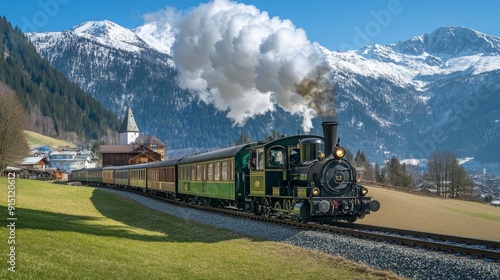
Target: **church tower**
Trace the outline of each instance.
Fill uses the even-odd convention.
[[[128,145],[134,143],[136,138],[139,136],[139,130],[131,110],[130,105],[127,109],[127,112],[124,118],[119,131],[119,144],[122,145]]]

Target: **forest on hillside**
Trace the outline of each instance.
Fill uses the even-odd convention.
[[[0,83],[5,84],[13,90],[29,114],[29,121],[27,129],[49,136],[77,142],[84,142],[94,139],[102,139],[109,142],[119,126],[118,118],[104,107],[90,95],[85,92],[54,68],[38,54],[35,48],[18,28],[13,28],[4,16],[0,21],[0,51],[2,55],[0,62]]]

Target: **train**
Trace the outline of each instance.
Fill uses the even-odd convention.
[[[229,207],[259,215],[287,218],[307,222],[319,222],[346,221],[351,223],[363,218],[372,211],[378,211],[381,203],[367,196],[368,189],[360,184],[355,168],[344,158],[345,150],[340,144],[340,138],[335,142],[337,136],[338,122],[325,120],[322,124],[324,136],[308,135],[285,136],[268,141],[250,143],[169,160],[132,165],[74,170],[69,177],[69,181],[78,181],[83,183],[141,190],[153,194],[196,204],[218,207]]]

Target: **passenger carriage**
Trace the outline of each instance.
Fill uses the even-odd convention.
[[[102,168],[102,183],[106,185],[114,185],[115,183],[115,171],[116,167],[106,167]]]
[[[114,171],[114,182],[116,186],[122,186],[126,187],[129,186],[129,166],[119,166],[115,167],[111,167]]]
[[[248,150],[253,144],[246,144],[209,152],[185,157],[178,161],[178,193],[186,200],[192,200],[196,203],[210,204],[215,205],[227,205],[242,207],[245,199],[245,195],[248,194],[249,188],[247,160]]]
[[[86,168],[88,169],[83,169],[86,171],[87,175],[87,183],[92,184],[101,184],[102,182],[102,168]]]
[[[146,189],[147,185],[146,180],[146,168],[152,163],[145,163],[141,164],[129,165],[127,169],[128,169],[129,173],[129,186],[132,187]]]
[[[161,193],[167,196],[175,196],[176,192],[177,182],[177,167],[176,165],[179,159],[175,159],[173,160],[169,160],[158,162],[150,163],[147,167],[147,190],[152,193]]]

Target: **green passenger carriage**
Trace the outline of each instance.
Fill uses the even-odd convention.
[[[244,144],[210,152],[184,157],[178,163],[178,193],[186,200],[192,200],[197,203],[216,205],[235,206],[242,209],[245,197],[249,190],[248,171],[247,160],[249,147],[253,144]]]

